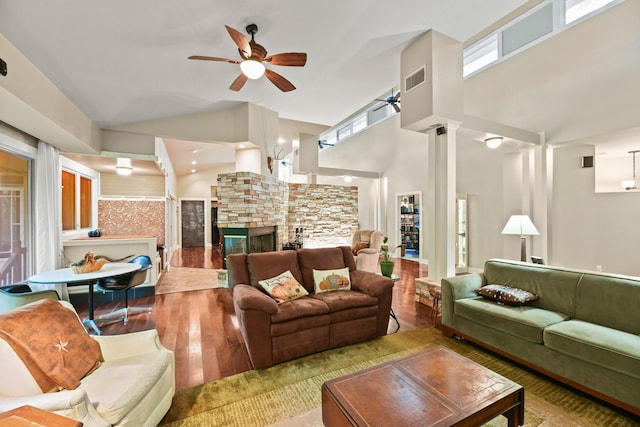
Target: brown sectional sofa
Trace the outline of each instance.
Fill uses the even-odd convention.
[[[229,285],[232,289],[234,307],[253,367],[257,369],[265,368],[281,362],[328,349],[368,340],[387,333],[392,297],[393,280],[374,273],[357,270],[350,246],[335,248],[300,249],[296,251],[284,251],[228,255],[227,260]],[[310,295],[280,304],[264,292],[258,282],[278,275],[289,270]],[[313,270],[330,270],[349,267],[351,290],[339,290],[314,294]]]

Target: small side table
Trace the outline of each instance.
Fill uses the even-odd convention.
[[[432,313],[431,312],[432,319],[435,323],[436,319],[439,315],[441,310],[441,301],[442,297],[441,293],[441,289],[435,287],[429,289],[429,295],[433,298]]]
[[[0,427],[82,427],[84,423],[28,405],[26,405],[1,414],[0,415]]]

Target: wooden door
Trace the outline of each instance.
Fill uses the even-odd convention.
[[[182,248],[200,247],[204,247],[205,227],[205,218],[204,201],[200,200],[193,201],[187,200],[183,200],[181,203],[181,214]]]

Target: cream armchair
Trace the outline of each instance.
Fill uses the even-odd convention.
[[[29,370],[5,339],[0,337],[0,379],[0,413],[25,405],[30,405],[83,422],[85,427],[128,426],[157,426],[170,407],[175,392],[174,353],[161,345],[156,329],[114,336],[91,336],[100,344],[101,362],[99,367],[82,378],[78,387],[71,390],[43,393]],[[72,305],[65,301],[58,302],[75,313]],[[24,325],[30,328],[38,328],[38,325]],[[61,341],[60,346],[68,344]]]
[[[356,261],[357,269],[372,272],[377,272],[380,252],[384,237],[382,232],[374,230],[357,230],[353,236],[352,247]]]

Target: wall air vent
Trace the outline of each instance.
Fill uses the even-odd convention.
[[[408,76],[404,78],[405,89],[405,93],[424,83],[426,80],[426,66],[423,66]]]

